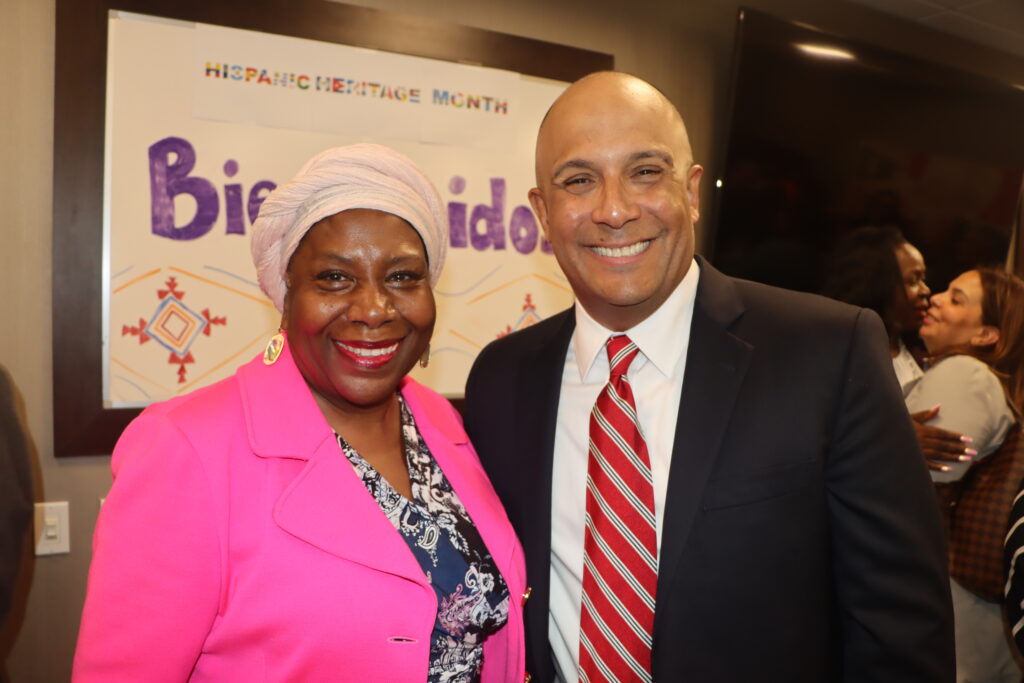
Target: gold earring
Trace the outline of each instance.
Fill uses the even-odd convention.
[[[418,363],[421,368],[425,368],[428,367],[430,359],[430,347],[429,342],[427,346],[419,360]]]
[[[283,351],[285,340],[284,333],[280,330],[270,338],[263,355],[263,361],[265,365],[273,365],[278,359]]]

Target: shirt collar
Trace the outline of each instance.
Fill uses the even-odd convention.
[[[581,381],[585,381],[586,377],[610,336],[617,334],[626,334],[639,347],[642,357],[651,361],[664,376],[672,376],[688,344],[689,328],[686,324],[692,317],[700,271],[697,261],[693,259],[683,279],[662,305],[650,316],[632,328],[623,332],[613,332],[594,320],[577,300],[575,304],[576,326],[573,339],[574,354]]]

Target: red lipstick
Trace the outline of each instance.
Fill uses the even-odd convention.
[[[367,369],[374,369],[384,366],[395,357],[401,345],[401,340],[388,340],[373,342],[354,340],[334,340],[334,344],[341,354],[356,366]]]

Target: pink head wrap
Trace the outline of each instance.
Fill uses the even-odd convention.
[[[311,158],[293,179],[277,187],[264,201],[252,230],[251,251],[261,288],[273,302],[278,310],[282,312],[286,289],[285,275],[289,261],[307,231],[320,220],[349,209],[373,209],[393,214],[405,220],[417,231],[425,246],[430,272],[430,286],[435,285],[440,275],[447,249],[447,238],[442,200],[429,179],[405,156],[387,147],[365,143],[329,149]]]

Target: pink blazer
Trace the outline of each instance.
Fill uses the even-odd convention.
[[[114,483],[98,518],[87,594],[74,664],[73,681],[91,681],[425,681],[437,600],[418,563],[353,471],[286,349],[276,364],[265,367],[260,357],[241,367],[233,377],[182,397],[150,406],[125,430],[111,460]],[[512,596],[508,624],[485,642],[483,680],[490,683],[524,680],[523,598],[525,577],[523,552],[453,408],[445,399],[408,378],[400,387],[428,446],[469,513],[508,584]]]

